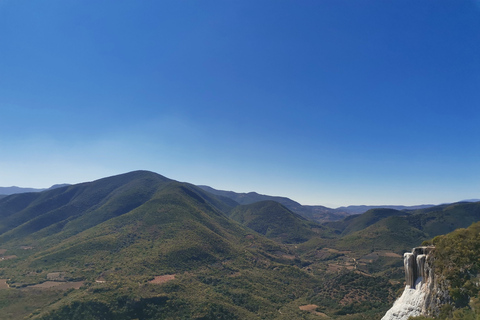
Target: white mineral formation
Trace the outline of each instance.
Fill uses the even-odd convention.
[[[412,253],[404,253],[404,261],[406,281],[406,287],[401,297],[395,301],[393,306],[385,315],[381,320],[406,320],[411,316],[427,315],[429,311],[431,298],[434,291],[434,285],[433,272],[430,264],[427,260],[428,254],[435,248],[431,247],[419,247],[413,249]]]

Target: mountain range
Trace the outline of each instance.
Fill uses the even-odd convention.
[[[0,195],[8,195],[20,193],[37,192],[54,189],[66,186],[69,184],[57,184],[55,185],[54,185],[49,188],[24,188],[15,186],[7,187],[0,187]]]
[[[480,203],[457,203],[412,210],[372,209],[360,215],[349,215],[340,220],[319,222],[317,218],[291,210],[301,205],[287,198],[263,196],[255,193],[239,194],[176,181],[148,171],[136,171],[85,183],[64,186],[44,191],[13,194],[0,198],[0,313],[11,319],[213,319],[317,319],[323,317],[342,319],[378,319],[394,300],[403,280],[402,253],[424,241],[480,220]]]
[[[200,188],[210,193],[232,199],[239,204],[250,204],[261,201],[268,200],[274,201],[280,203],[292,211],[314,221],[321,222],[339,220],[349,215],[356,214],[361,214],[371,209],[384,208],[399,210],[412,210],[428,208],[436,205],[430,204],[408,206],[400,205],[357,205],[343,206],[336,208],[331,208],[320,205],[303,205],[293,200],[286,197],[263,195],[255,192],[241,193],[230,191],[219,190],[205,185],[196,185]],[[38,192],[49,190],[66,186],[70,184],[57,184],[47,189],[43,188],[25,188],[13,186],[11,187],[0,187],[0,198],[6,195],[21,193]],[[467,199],[459,202],[478,202],[480,199]]]

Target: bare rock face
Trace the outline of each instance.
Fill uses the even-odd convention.
[[[404,253],[404,262],[406,282],[405,290],[402,295],[386,313],[382,320],[407,320],[410,316],[429,315],[435,315],[439,313],[440,306],[449,301],[448,292],[443,281],[436,281],[433,269],[433,255],[434,247],[418,247],[413,249],[411,253]]]

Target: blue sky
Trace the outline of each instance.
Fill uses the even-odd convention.
[[[450,202],[480,196],[480,2],[471,0],[375,0],[255,1],[241,0],[213,1],[24,1],[0,0],[0,186],[47,187],[56,183],[78,183],[139,169],[150,170],[176,180],[208,185],[219,189],[287,196],[303,204],[320,204],[333,207],[352,204],[412,204]]]

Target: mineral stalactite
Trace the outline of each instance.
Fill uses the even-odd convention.
[[[437,312],[442,299],[438,299],[442,292],[441,287],[435,280],[434,276],[432,259],[434,247],[418,247],[413,249],[411,253],[404,253],[404,260],[405,274],[406,284],[405,289],[402,295],[394,304],[390,310],[389,310],[381,320],[407,320],[410,316],[429,315]]]

